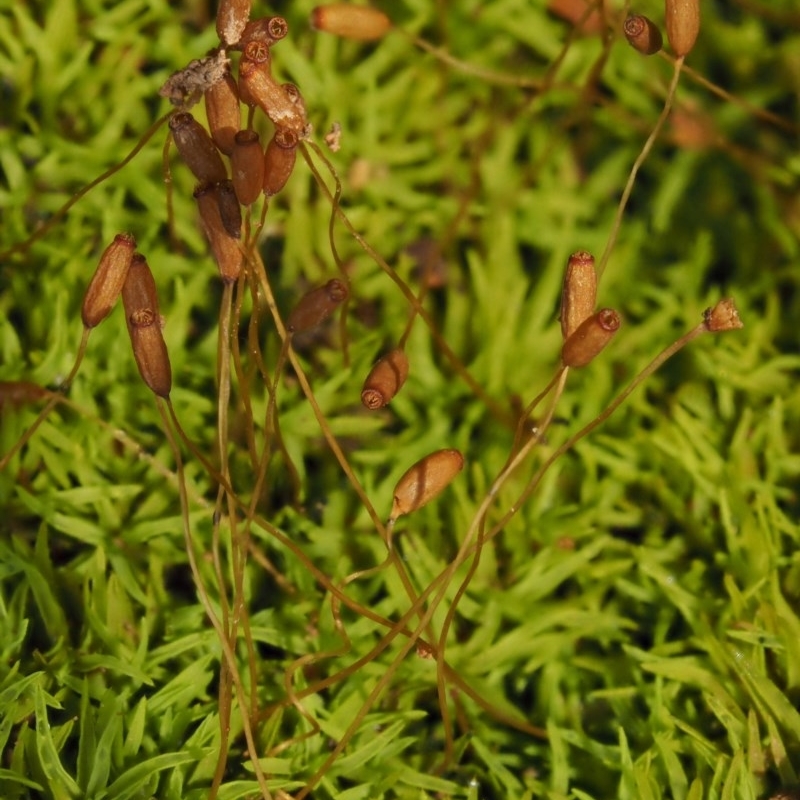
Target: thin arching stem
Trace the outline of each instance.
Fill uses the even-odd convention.
[[[77,192],[63,205],[39,228],[30,236],[7,250],[0,253],[0,260],[5,259],[16,253],[25,251],[35,242],[43,237],[63,218],[72,207],[93,189],[127,165],[143,148],[170,116],[171,112],[156,120],[142,136],[127,156],[97,177]]]
[[[626,206],[631,195],[638,172],[651,151],[669,115],[685,58],[681,57],[675,61],[673,74],[664,105],[657,121],[632,167],[620,200],[605,249],[597,265],[597,272],[598,280],[602,276],[617,240]]]

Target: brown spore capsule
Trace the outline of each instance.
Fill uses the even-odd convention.
[[[661,50],[663,42],[661,31],[656,24],[644,15],[635,14],[627,17],[623,24],[623,32],[630,45],[643,55],[652,55]]]
[[[216,188],[218,206],[222,223],[229,236],[235,239],[241,239],[241,234],[242,222],[241,207],[236,195],[233,183],[230,179],[219,183]]]
[[[259,134],[253,130],[238,131],[235,137],[233,151],[231,155],[231,170],[233,186],[239,201],[242,205],[249,206],[259,197],[263,188],[265,163],[264,154],[260,141]]]
[[[332,314],[335,309],[348,297],[349,291],[345,283],[337,279],[332,279],[323,286],[315,288],[303,296],[291,312],[287,320],[287,330],[291,333],[308,331],[319,325]]]
[[[252,41],[261,39],[271,45],[286,37],[289,30],[288,22],[282,16],[272,16],[253,20],[248,23],[242,35],[241,44],[243,48]]]
[[[700,23],[700,0],[665,0],[665,26],[668,40],[672,49],[676,56],[684,58],[692,49],[699,33]]]
[[[122,292],[127,324],[130,325],[130,315],[134,312],[138,312],[142,310],[149,310],[156,318],[159,314],[157,290],[154,278],[145,257],[140,253],[134,253]]]
[[[242,269],[243,255],[236,237],[231,235],[222,218],[220,210],[220,184],[202,184],[195,190],[194,197],[197,203],[202,226],[224,283],[231,283],[237,281]]]
[[[257,77],[257,73],[263,73],[264,80],[271,81],[271,53],[269,43],[263,40],[257,39],[248,42],[244,49],[239,64],[239,77],[238,88],[240,99],[250,107],[255,109],[259,104],[258,98],[250,91],[250,84],[260,85],[260,81]]]
[[[295,132],[298,136],[302,134],[307,124],[305,115],[300,107],[292,101],[282,86],[255,61],[243,58],[239,66],[239,85],[240,95],[246,103],[260,107],[275,125]]]
[[[415,511],[428,503],[444,490],[461,470],[464,464],[464,458],[457,449],[443,449],[430,454],[414,464],[399,480],[394,490],[393,502],[390,519],[393,520],[400,516]]]
[[[388,353],[378,360],[369,373],[364,383],[361,395],[362,402],[368,409],[375,410],[387,405],[395,396],[403,386],[407,378],[409,370],[409,363],[407,357],[402,349],[396,348]]]
[[[181,112],[171,115],[169,125],[177,149],[182,159],[200,182],[219,182],[227,179],[227,172],[219,152],[209,134],[201,124],[190,114],[186,112]]]
[[[569,337],[564,343],[561,356],[564,366],[571,367],[581,367],[590,363],[609,343],[620,327],[621,321],[617,312],[612,309],[605,308],[587,318]]]
[[[548,0],[547,9],[550,13],[572,25],[580,35],[596,35],[605,31],[605,23],[604,16],[595,5],[587,17],[587,12],[593,0]]]
[[[282,190],[290,177],[296,162],[296,153],[298,142],[298,136],[292,129],[277,128],[266,149],[264,157],[263,184],[264,195],[271,196]]]
[[[721,300],[712,308],[707,309],[704,313],[704,322],[706,329],[710,332],[721,332],[743,328],[743,323],[741,320],[733,298],[726,298]]]
[[[29,381],[10,381],[0,380],[0,408],[6,405],[16,406],[15,407],[40,400],[49,395],[48,391],[44,388],[37,384]]]
[[[236,82],[228,70],[220,81],[214,84],[205,91],[204,98],[210,133],[214,143],[221,152],[230,156],[233,148],[235,134],[241,127],[241,109]]]
[[[381,11],[375,8],[347,3],[334,3],[328,5],[316,6],[311,13],[311,25],[314,29],[336,35],[345,38],[364,41],[376,40],[384,36],[392,27],[389,17]]]
[[[240,40],[249,20],[251,8],[251,0],[219,0],[216,19],[216,30],[221,42],[228,48],[235,46]]]
[[[107,317],[120,295],[128,273],[136,247],[135,237],[128,233],[120,233],[104,251],[84,296],[81,313],[83,323],[86,328],[93,328]]]
[[[570,256],[565,274],[562,290],[560,321],[564,341],[593,313],[596,304],[597,280],[594,257],[586,251],[578,251]]]
[[[157,293],[154,278],[145,258],[139,254],[135,254],[132,261],[122,292],[128,330],[135,358],[141,377],[149,388],[156,394],[165,398],[169,396],[172,382],[171,367],[165,342],[161,330]]]

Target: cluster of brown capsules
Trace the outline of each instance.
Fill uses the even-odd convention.
[[[564,367],[581,367],[590,363],[613,338],[620,326],[620,317],[614,309],[604,308],[596,312],[597,277],[594,257],[586,251],[579,251],[570,256],[564,278],[561,306],[561,326],[564,342],[562,348],[561,359]]]
[[[262,193],[269,198],[284,186],[293,169],[298,142],[310,132],[302,98],[294,84],[278,84],[271,76],[271,46],[288,34],[287,22],[279,15],[249,21],[250,2],[222,0],[216,21],[221,47],[171,76],[160,92],[182,107],[169,117],[169,127],[178,152],[199,183],[194,192],[200,218],[223,281],[230,286],[240,278],[246,252],[241,245],[242,207],[248,208]],[[121,293],[136,364],[146,385],[158,396],[169,399],[172,377],[154,279],[144,256],[135,252],[136,242],[132,234],[119,233],[103,253],[83,300],[84,337],[109,314]],[[457,450],[447,449],[433,452],[412,466],[401,478],[395,490],[390,521],[421,507],[438,495],[463,467],[463,457]],[[317,7],[310,18],[315,29],[362,40],[382,37],[391,27],[388,17],[373,9],[344,4]],[[286,329],[289,336],[311,330],[328,318],[349,296],[348,284],[336,278],[304,294],[287,317]],[[397,347],[378,360],[364,381],[361,397],[366,408],[375,410],[386,406],[403,386],[409,373],[409,362],[402,347]],[[252,128],[254,107],[262,108],[276,128],[265,150],[261,147],[259,133]],[[209,124],[209,132],[185,108],[203,95]],[[241,50],[237,82],[233,77],[227,51]],[[241,102],[249,107],[248,127],[242,128]],[[229,157],[231,178],[222,158]]]
[[[288,35],[287,21],[278,15],[250,20],[250,0],[222,0],[219,6],[216,25],[221,45],[204,58],[193,62],[170,77],[159,92],[180,108],[169,118],[169,129],[178,152],[198,182],[194,194],[202,224],[223,281],[233,284],[238,278],[245,260],[241,245],[242,207],[249,208],[263,195],[268,198],[281,191],[293,171],[298,143],[310,130],[302,97],[295,84],[278,82],[272,75],[272,46]],[[253,124],[256,109],[260,109],[274,124],[273,136],[264,148]],[[205,128],[187,109],[202,96],[209,128]],[[240,52],[235,78],[229,53]],[[243,126],[242,103],[249,109]]]
[[[271,75],[271,46],[287,35],[288,25],[279,15],[250,20],[250,0],[221,0],[216,22],[221,47],[170,77],[161,92],[182,108],[169,118],[169,127],[179,153],[199,183],[194,193],[203,227],[224,283],[237,282],[245,259],[241,245],[242,207],[249,208],[262,193],[268,198],[282,189],[294,167],[298,143],[311,132],[302,99],[294,84],[279,84]],[[104,319],[121,292],[136,362],[145,383],[158,395],[167,399],[171,386],[171,370],[163,338],[154,281],[144,257],[134,252],[135,242],[130,234],[120,234],[104,253],[84,299],[83,319],[86,332]],[[561,296],[562,368],[587,366],[610,342],[620,327],[620,316],[611,308],[595,310],[598,278],[593,255],[580,250],[569,258]],[[448,449],[433,452],[412,466],[397,483],[389,522],[422,506],[438,495],[463,468],[463,456],[456,450]],[[316,7],[311,16],[313,28],[352,38],[371,39],[384,35],[392,26],[385,15],[372,9],[344,4]],[[372,367],[364,383],[361,398],[367,409],[380,409],[392,400],[408,378],[409,362],[402,346],[391,350]],[[345,281],[333,279],[304,295],[286,319],[288,336],[311,329],[324,322],[350,294]],[[690,51],[700,26],[697,0],[666,0],[667,37],[680,59]],[[624,33],[638,51],[651,55],[661,49],[662,39],[658,27],[646,18],[636,14],[625,19]],[[257,106],[273,121],[274,133],[265,150],[252,123]],[[185,108],[201,95],[205,101],[209,132]],[[241,50],[235,81],[227,52]],[[242,102],[249,108],[247,126],[242,128]],[[716,319],[706,318],[707,329],[716,330]],[[722,329],[738,326],[738,318],[724,323]],[[222,156],[230,160],[230,179]]]
[[[130,233],[120,233],[105,250],[84,296],[81,315],[85,330],[91,330],[107,317],[121,293],[126,317],[126,323],[138,369],[146,385],[157,395],[166,399],[170,394],[172,382],[171,366],[162,332],[163,321],[160,314],[155,281],[145,257],[136,251],[136,240]]]
[[[685,58],[693,48],[698,36],[700,27],[700,0],[665,0],[665,26],[670,47],[678,58]],[[660,29],[652,20],[642,14],[631,14],[624,20],[623,32],[627,40],[636,50],[645,55],[653,55],[662,49],[663,39]]]
[[[250,20],[250,0],[221,0],[215,24],[221,47],[170,77],[160,92],[181,108],[169,118],[170,132],[179,154],[199,182],[194,192],[201,221],[224,283],[237,282],[245,259],[241,245],[242,207],[249,208],[262,194],[268,198],[282,190],[294,167],[298,144],[311,131],[301,93],[293,83],[279,84],[271,75],[272,46],[288,34],[287,21],[279,15]],[[441,491],[463,467],[463,457],[454,449],[434,452],[413,466],[398,482],[391,519],[424,505]],[[390,19],[377,9],[341,3],[315,7],[310,15],[312,28],[343,37],[361,40],[379,39],[391,29]],[[403,386],[409,373],[408,357],[400,346],[387,353],[373,366],[363,384],[361,399],[366,408],[373,410],[385,407]],[[307,331],[321,324],[350,294],[345,281],[333,279],[303,296],[286,319],[288,335]],[[274,134],[264,150],[253,124],[255,108],[260,108],[274,124]],[[185,108],[202,95],[209,126],[208,132]],[[229,56],[230,51],[239,51],[238,80],[234,78]],[[242,102],[248,107],[247,127],[242,127]],[[229,157],[230,177],[222,156]]]

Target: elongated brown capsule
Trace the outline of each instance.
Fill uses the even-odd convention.
[[[235,282],[239,278],[243,261],[243,255],[236,238],[230,234],[223,222],[220,211],[219,190],[219,184],[201,184],[194,192],[194,196],[197,203],[202,226],[210,245],[213,256],[217,264],[223,281],[227,283]]]
[[[616,311],[606,308],[585,319],[563,344],[562,351],[562,363],[568,367],[582,367],[591,362],[605,347],[611,340],[622,323]]]
[[[123,303],[125,310],[127,323],[130,324],[129,316],[134,311],[148,308],[156,319],[159,314],[158,301],[156,285],[151,271],[145,257],[140,253],[134,253],[128,274],[123,287]]]
[[[635,14],[627,17],[623,24],[623,32],[630,45],[639,52],[647,56],[652,55],[661,50],[663,42],[662,34],[657,25],[644,15]]]
[[[240,100],[252,109],[259,105],[258,99],[250,90],[250,85],[260,83],[255,73],[264,73],[266,79],[271,80],[271,54],[269,44],[262,40],[251,40],[245,49],[239,63],[239,77],[237,87]]]
[[[260,107],[276,126],[294,131],[298,136],[302,134],[307,123],[301,108],[292,101],[282,86],[254,60],[242,58],[239,67],[239,85],[240,95],[245,102]]]
[[[282,128],[277,128],[266,149],[264,157],[263,184],[264,195],[273,196],[283,189],[293,170],[296,162],[296,153],[298,141],[298,136],[293,130]]]
[[[402,387],[408,377],[409,365],[407,357],[402,349],[396,348],[388,353],[378,360],[369,373],[364,383],[361,395],[362,402],[367,408],[374,410],[382,407],[389,403]]]
[[[234,147],[231,157],[231,169],[233,185],[238,199],[241,204],[247,206],[253,203],[260,195],[263,188],[264,178],[264,152],[261,146],[259,134],[253,130],[243,130],[236,133],[234,140]]]
[[[253,40],[260,39],[271,45],[286,37],[288,33],[289,27],[287,21],[282,16],[273,16],[253,20],[248,23],[242,35],[241,44],[243,48]]]
[[[390,19],[381,11],[372,7],[355,5],[348,3],[334,3],[328,5],[316,6],[311,13],[311,25],[314,29],[346,38],[365,41],[378,39],[384,36],[392,27]]]
[[[431,501],[448,485],[463,468],[464,458],[457,449],[443,449],[430,454],[413,465],[400,479],[395,487],[390,520],[414,511]]]
[[[234,186],[232,180],[225,180],[216,185],[217,200],[222,224],[229,236],[239,240],[241,236],[242,221],[241,207],[235,192]]]
[[[141,377],[149,388],[156,394],[165,398],[169,396],[172,382],[171,367],[165,342],[163,338],[155,282],[146,260],[141,254],[134,254],[122,292],[128,330],[132,345],[134,355]]]
[[[218,149],[229,157],[233,149],[235,133],[241,129],[241,109],[236,82],[228,69],[222,79],[207,89],[204,95],[206,111],[211,137]]]
[[[562,290],[560,322],[564,341],[578,328],[580,324],[594,312],[596,302],[597,280],[594,257],[586,251],[579,251],[570,256],[565,274]]]
[[[323,286],[315,288],[303,296],[291,312],[287,320],[287,330],[291,333],[307,331],[312,329],[323,322],[348,296],[349,292],[346,284],[337,279],[331,279]]]
[[[740,318],[734,302],[733,298],[726,298],[721,300],[712,308],[707,309],[704,313],[704,322],[706,329],[710,332],[721,332],[731,330],[739,329],[743,327],[743,323]]]
[[[132,234],[120,232],[102,254],[97,268],[85,293],[81,312],[83,324],[87,328],[93,328],[106,318],[111,311],[121,292],[136,248],[136,242]]]
[[[676,56],[681,57],[686,56],[694,46],[699,32],[700,22],[700,0],[665,0],[665,26],[669,43]]]
[[[2,380],[0,383],[0,409],[5,405],[9,405],[17,407],[29,403],[37,401],[48,396],[49,392],[44,388],[37,384],[29,381],[6,381]]]
[[[180,112],[170,116],[169,125],[177,149],[181,157],[198,180],[202,182],[219,182],[227,179],[227,171],[220,155],[210,135],[200,123],[190,114],[186,112]]]
[[[249,20],[251,8],[251,0],[219,0],[216,21],[216,30],[221,42],[228,48],[238,44]]]

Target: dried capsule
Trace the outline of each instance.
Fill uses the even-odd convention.
[[[241,129],[241,109],[237,85],[228,69],[222,79],[207,89],[204,95],[206,112],[211,136],[218,149],[223,153],[230,156],[233,149],[235,133]]]
[[[430,454],[413,465],[400,479],[395,488],[390,519],[393,520],[402,515],[410,513],[425,505],[437,496],[454,478],[463,469],[464,461],[461,453],[454,449],[443,449]]]
[[[172,115],[169,121],[169,126],[177,149],[181,157],[198,180],[205,182],[219,182],[227,179],[227,172],[221,157],[210,135],[200,123],[190,114],[186,112],[180,112]]]
[[[661,50],[663,42],[662,34],[657,25],[644,15],[629,15],[625,20],[623,26],[624,35],[631,46],[644,55],[652,55]]]
[[[170,395],[172,381],[170,361],[161,330],[161,325],[156,288],[152,273],[145,258],[139,254],[135,254],[132,261],[122,292],[128,330],[136,362],[142,379],[155,394],[166,398]]]
[[[597,5],[590,0],[547,0],[547,11],[572,25],[580,35],[596,35],[605,32],[605,23],[604,16],[598,9]],[[594,6],[587,16],[590,5]]]
[[[619,328],[621,321],[616,311],[607,308],[601,310],[584,320],[563,344],[561,357],[565,367],[582,367],[591,362],[605,347],[611,340]]]
[[[409,365],[407,357],[402,349],[397,348],[385,355],[373,366],[364,383],[361,395],[362,403],[371,410],[375,410],[388,404],[402,387],[408,377]]]
[[[129,315],[134,311],[142,309],[150,309],[155,317],[159,316],[158,301],[156,285],[151,271],[144,256],[139,253],[134,253],[128,274],[123,287],[123,302],[128,323],[130,325]]]
[[[93,328],[109,315],[121,292],[136,248],[136,242],[132,234],[120,232],[102,254],[97,268],[85,293],[81,312],[83,324],[87,328]]]
[[[298,140],[297,134],[293,130],[282,128],[277,128],[266,149],[264,157],[263,184],[264,195],[273,196],[283,189],[291,174],[295,165]]]
[[[287,21],[281,16],[271,16],[250,21],[245,28],[241,38],[241,45],[244,49],[248,43],[259,39],[264,41],[271,45],[286,37],[289,29]]]
[[[303,132],[307,123],[305,115],[300,107],[292,101],[282,86],[254,60],[242,58],[239,67],[239,88],[241,99],[249,104],[259,106],[276,126],[292,130],[300,136]]]
[[[202,184],[195,190],[194,196],[197,203],[202,226],[210,245],[213,256],[217,264],[223,281],[227,283],[235,282],[240,276],[243,260],[243,255],[236,238],[230,234],[223,222],[220,211],[219,184]]]
[[[683,57],[687,55],[693,47],[698,36],[700,24],[700,17],[699,0],[665,0],[665,24],[668,40],[672,49],[676,56]]]
[[[243,130],[236,133],[234,140],[234,147],[231,156],[231,169],[233,186],[239,201],[242,205],[249,206],[258,198],[263,188],[264,178],[264,152],[261,146],[259,134],[253,130]]]
[[[337,279],[332,279],[323,286],[314,289],[303,296],[291,312],[287,320],[287,330],[291,333],[308,331],[320,324],[348,297],[349,292],[346,284]]]
[[[597,282],[594,257],[586,251],[580,251],[571,255],[569,259],[562,288],[561,309],[560,317],[562,334],[565,341],[579,326],[586,319],[594,312],[596,302]]]
[[[706,329],[710,332],[721,332],[731,330],[739,329],[743,327],[743,323],[740,318],[733,299],[731,298],[726,298],[721,300],[712,308],[706,309],[703,316]]]
[[[346,3],[334,3],[329,5],[317,6],[311,11],[311,24],[312,28],[346,38],[365,41],[378,39],[384,36],[392,27],[390,19],[378,9]]]
[[[235,239],[241,239],[241,234],[242,222],[241,207],[232,181],[226,180],[216,185],[217,200],[222,224],[229,236]]]
[[[6,405],[14,406],[16,407],[42,399],[48,396],[49,392],[44,388],[37,384],[29,381],[8,381],[0,380],[0,408]]]
[[[256,76],[257,72],[263,72],[267,79],[271,79],[271,55],[269,45],[263,41],[257,40],[249,43],[246,50],[250,57],[243,53],[239,63],[239,76],[237,87],[240,100],[252,109],[256,108],[259,104],[259,100],[250,90],[250,85],[260,83]]]
[[[251,7],[251,0],[219,0],[216,21],[216,30],[221,42],[229,48],[239,43],[249,19]]]

